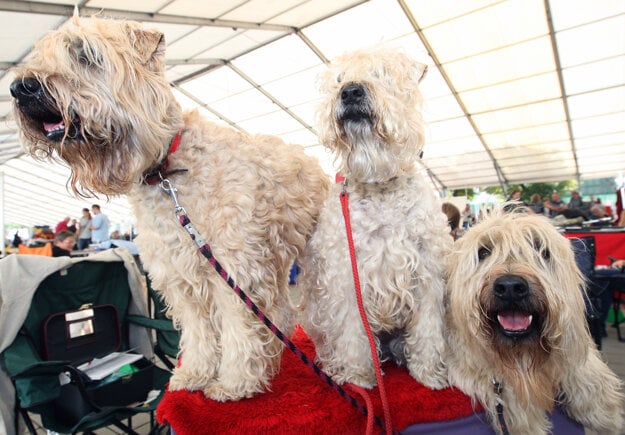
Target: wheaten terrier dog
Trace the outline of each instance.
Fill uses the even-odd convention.
[[[602,360],[588,331],[585,316],[584,281],[576,265],[570,243],[542,216],[526,214],[521,211],[497,215],[479,224],[458,240],[450,258],[447,305],[447,319],[449,346],[448,366],[450,382],[481,403],[486,409],[494,429],[503,434],[502,422],[511,434],[547,434],[551,427],[547,414],[557,406],[572,419],[600,433],[618,433],[622,423],[622,408],[621,382]],[[498,395],[496,385],[501,389]]]
[[[370,347],[359,313],[343,215],[339,196],[343,190],[348,193],[352,230],[365,310],[381,354],[387,354],[389,349],[396,362],[405,363],[414,379],[432,388],[445,387],[447,379],[442,357],[444,348],[443,327],[444,270],[446,257],[451,248],[452,240],[441,205],[432,189],[418,172],[417,164],[424,141],[423,124],[420,110],[421,96],[418,85],[425,68],[398,51],[357,51],[339,57],[323,77],[321,88],[323,101],[319,111],[321,142],[336,154],[345,183],[336,186],[320,212],[319,223],[302,258],[302,275],[299,280],[304,295],[302,323],[316,345],[317,355],[325,370],[339,383],[348,382],[371,388],[376,382]]]
[[[181,326],[182,364],[176,368],[170,383],[170,389],[202,390],[206,396],[218,400],[234,400],[249,396],[266,388],[278,366],[283,345],[231,290],[203,256],[174,216],[174,202],[158,185],[159,177],[168,177],[178,188],[177,197],[195,226],[212,247],[213,254],[239,286],[281,330],[288,334],[292,319],[288,286],[289,270],[294,259],[303,249],[317,219],[318,211],[329,190],[329,180],[314,158],[306,156],[301,146],[287,145],[275,137],[246,135],[204,120],[196,111],[183,114],[164,75],[164,41],[161,32],[141,28],[137,23],[99,19],[83,20],[75,17],[71,25],[51,33],[38,42],[28,62],[17,70],[17,79],[10,85],[24,144],[32,155],[39,158],[60,158],[71,167],[71,185],[77,194],[129,195],[137,221],[137,245],[155,288],[162,292],[176,323]]]

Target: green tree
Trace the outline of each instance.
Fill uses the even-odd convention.
[[[452,190],[452,196],[455,197],[459,197],[466,196],[468,200],[472,200],[475,196],[475,192],[473,188],[468,188],[464,189]]]

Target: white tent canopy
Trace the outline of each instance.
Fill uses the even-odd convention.
[[[168,76],[183,108],[198,107],[206,116],[248,133],[275,133],[287,141],[304,145],[309,153],[317,156],[328,173],[333,173],[332,158],[317,141],[314,114],[318,98],[315,78],[330,59],[345,51],[377,45],[401,46],[412,56],[430,66],[421,86],[426,100],[427,141],[423,159],[424,171],[438,190],[547,181],[578,180],[617,176],[625,170],[625,0],[376,0],[370,1],[332,0],[83,0],[78,3],[81,16],[96,14],[139,21],[164,32],[167,43]],[[114,222],[132,221],[132,213],[124,198],[75,199],[66,191],[67,169],[57,165],[36,163],[22,154],[11,117],[10,68],[26,59],[35,41],[48,31],[62,26],[73,13],[74,3],[66,0],[34,1],[0,0],[0,116],[5,120],[0,130],[0,170],[4,175],[4,217],[6,223],[53,224],[69,214],[78,218],[81,208],[97,201]]]

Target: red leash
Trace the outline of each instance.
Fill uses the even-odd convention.
[[[392,425],[390,411],[381,371],[380,364],[374,337],[364,308],[357,264],[355,250],[349,213],[349,196],[346,190],[345,182],[340,197],[345,224],[348,243],[352,267],[355,290],[358,306],[362,322],[366,332],[370,347],[377,381],[384,414],[385,430],[387,435],[392,433]]]

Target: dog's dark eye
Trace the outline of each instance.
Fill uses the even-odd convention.
[[[343,74],[339,74],[336,79],[338,84],[342,83],[344,76],[343,78]]]
[[[91,65],[91,61],[88,56],[85,50],[80,48],[77,52],[77,59],[80,64],[84,66],[87,66]]]
[[[485,247],[481,247],[478,251],[478,259],[481,261],[485,260],[487,258],[491,255],[491,250]]]
[[[549,249],[546,247],[537,242],[534,242],[534,248],[541,256],[544,260],[549,260],[551,256]]]

